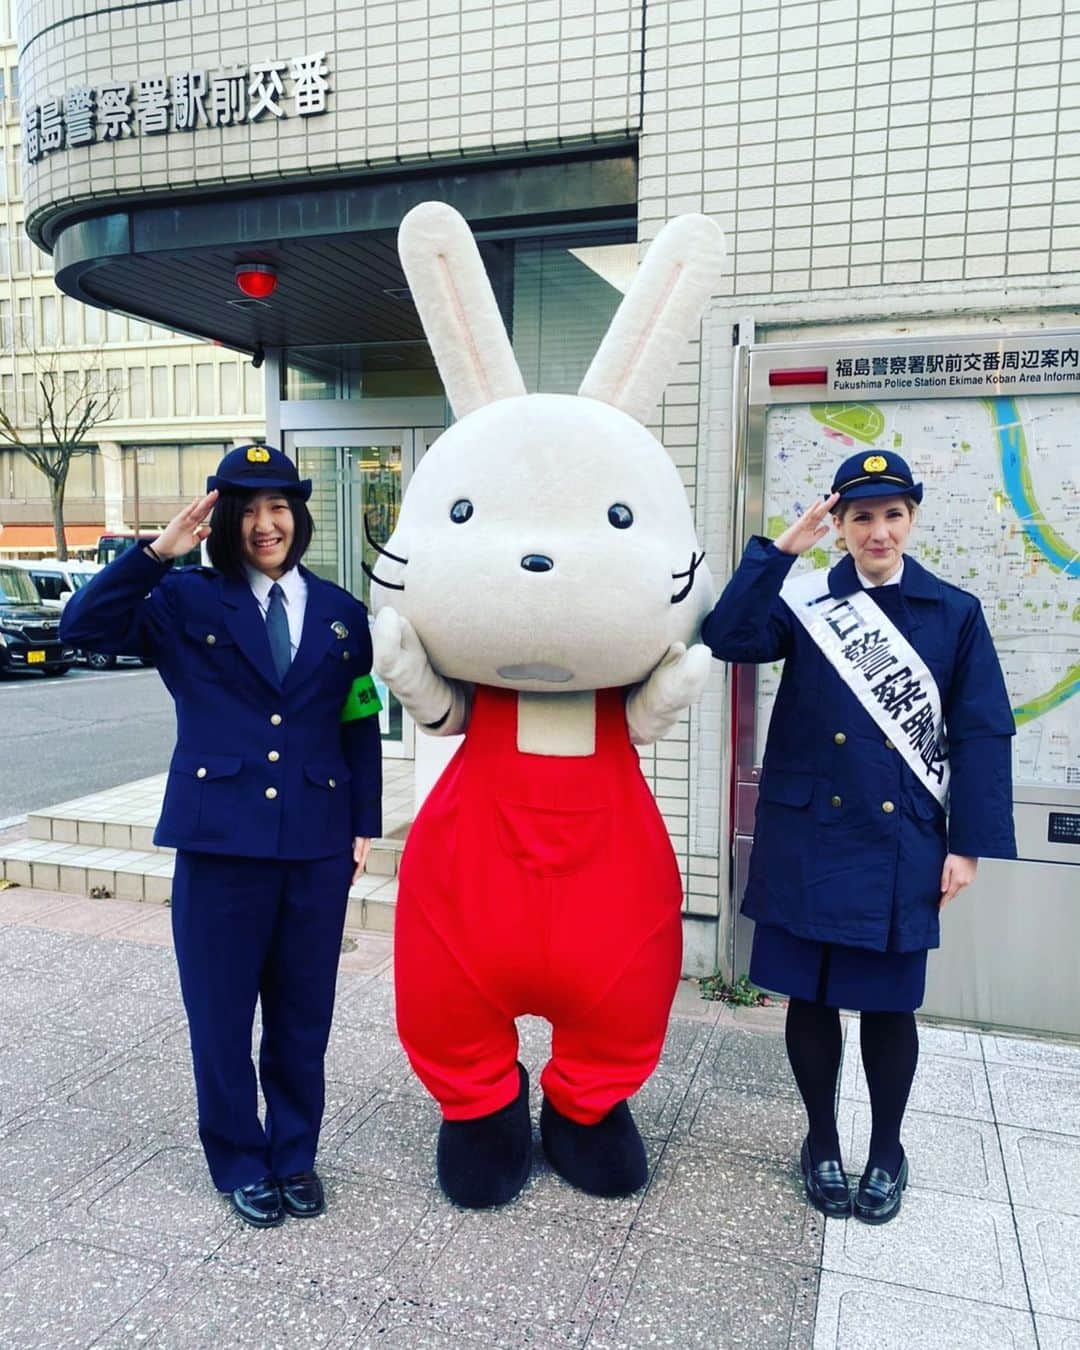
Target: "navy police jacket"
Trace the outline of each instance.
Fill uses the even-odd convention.
[[[1015,858],[1011,779],[1011,739],[1015,728],[1002,674],[977,598],[939,579],[906,555],[900,585],[867,591],[926,662],[940,690],[949,746],[951,778],[948,818],[827,660],[778,593],[795,559],[759,536],[753,540],[703,628],[702,637],[717,658],[738,663],[785,662],[767,737],[744,914],[802,937],[873,950],[912,951],[939,945],[940,874],[946,853]],[[861,589],[852,558],[846,557],[828,573],[829,592],[839,599]]]
[[[340,717],[354,679],[370,672],[372,653],[366,610],[351,594],[303,569],[307,594],[302,640],[283,682],[277,681],[262,613],[246,579],[230,579],[209,568],[175,569],[157,562],[140,547],[126,551],[70,599],[60,622],[64,641],[108,653],[151,656],[176,705],[177,739],[154,843],[186,850],[284,860],[313,859],[351,848],[353,836],[377,837],[381,829],[381,749],[377,716],[341,723]]]

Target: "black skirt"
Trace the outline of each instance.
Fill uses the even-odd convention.
[[[837,1008],[861,1011],[915,1011],[924,999],[927,951],[899,952],[862,949],[798,937],[778,927],[760,923],[755,926],[749,973],[751,982],[761,988]]]

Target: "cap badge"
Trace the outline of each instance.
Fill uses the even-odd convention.
[[[334,621],[331,625],[332,632],[340,640],[345,640],[348,636],[348,629],[345,624],[340,621]]]
[[[251,446],[246,453],[246,458],[249,463],[267,463],[270,459],[269,451],[265,447]]]
[[[864,471],[868,473],[880,473],[886,470],[887,466],[887,462],[885,458],[879,455],[871,455],[865,459],[862,466]]]

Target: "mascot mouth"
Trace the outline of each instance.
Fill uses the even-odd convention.
[[[538,680],[555,683],[563,683],[573,679],[573,672],[552,664],[539,662],[499,667],[496,673],[502,678],[509,681]]]

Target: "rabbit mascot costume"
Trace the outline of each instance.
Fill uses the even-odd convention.
[[[517,1061],[516,1015],[536,1013],[552,1023],[552,1057],[542,1073],[541,1136],[549,1162],[567,1181],[595,1195],[628,1195],[646,1180],[645,1149],[626,1103],[657,1065],[681,965],[681,882],[673,849],[633,747],[661,737],[705,687],[711,653],[693,641],[713,599],[680,475],[645,423],[717,283],[724,248],[721,230],[703,216],[673,220],[653,244],[576,395],[527,394],[470,229],[450,206],[428,201],[406,215],[398,234],[402,264],[456,417],[421,461],[407,489],[396,528],[372,569],[375,667],[424,731],[466,735],[410,829],[400,869],[395,941],[398,1030],[413,1068],[444,1111],[436,1155],[440,1185],[458,1205],[482,1207],[512,1200],[530,1175],[532,1146],[527,1073]]]

